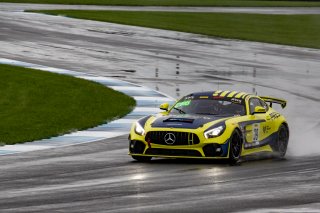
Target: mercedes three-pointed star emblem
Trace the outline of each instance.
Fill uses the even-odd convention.
[[[165,133],[164,139],[165,143],[169,145],[171,145],[175,143],[176,139],[175,135],[172,133],[167,133],[166,135]]]

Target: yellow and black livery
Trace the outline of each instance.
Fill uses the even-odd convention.
[[[285,156],[289,138],[289,128],[285,118],[279,113],[272,108],[272,104],[280,104],[283,109],[286,105],[286,101],[281,99],[254,95],[243,92],[218,90],[216,91],[192,93],[180,99],[170,108],[168,103],[161,104],[160,109],[165,111],[155,115],[151,115],[140,119],[132,125],[129,137],[129,154],[135,159],[139,161],[149,161],[153,157],[178,158],[228,159],[231,163],[237,163],[242,156],[263,152],[272,152],[282,159]]]

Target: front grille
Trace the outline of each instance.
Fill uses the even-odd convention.
[[[193,133],[187,132],[183,132],[163,131],[151,131],[149,132],[148,132],[145,138],[146,141],[152,143],[156,144],[169,145],[190,145],[199,144],[199,139],[197,135]],[[173,138],[175,139],[173,143],[172,144],[172,140],[166,142],[165,137],[170,135],[167,134],[175,135],[173,136],[175,137],[171,137],[171,139]]]
[[[198,157],[202,157],[201,153],[195,150],[191,150],[175,149],[164,149],[154,148],[150,148],[146,150],[145,154],[150,155],[157,155],[174,156],[183,156]]]

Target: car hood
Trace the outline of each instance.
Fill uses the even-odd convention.
[[[219,116],[205,115],[201,116],[197,115],[191,115],[185,114],[187,115],[176,115],[162,116],[157,118],[151,123],[151,127],[156,128],[179,128],[196,129],[203,126],[205,124],[213,121],[220,120],[224,118],[227,118],[229,116]]]

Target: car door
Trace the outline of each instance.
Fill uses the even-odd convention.
[[[272,119],[272,116],[273,114],[269,107],[263,100],[259,99],[262,106],[263,107],[266,109],[265,118],[266,121],[263,123],[262,128],[262,132],[261,132],[263,139],[265,139],[269,137],[275,130],[274,129],[274,119]]]
[[[245,131],[245,139],[244,148],[254,148],[262,146],[263,144],[261,143],[267,136],[266,128],[268,128],[267,119],[266,121],[267,115],[267,113],[258,113],[254,114],[254,110],[256,106],[267,107],[266,111],[267,109],[268,111],[268,106],[263,105],[262,101],[257,98],[253,97],[249,99],[249,110],[248,121],[246,122],[244,127]]]

